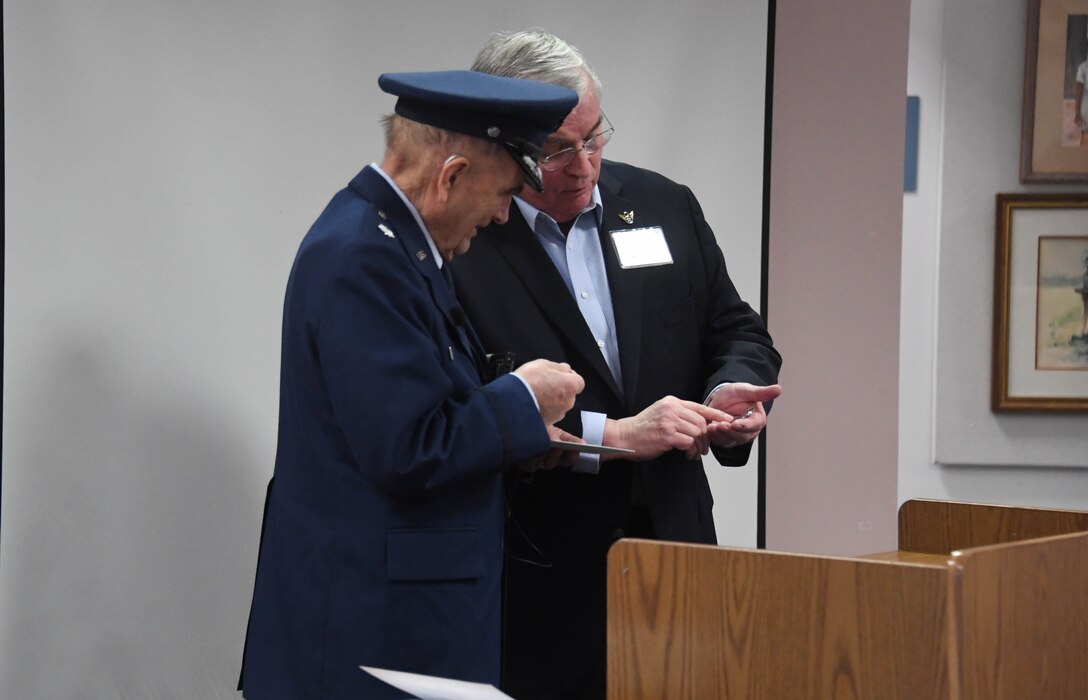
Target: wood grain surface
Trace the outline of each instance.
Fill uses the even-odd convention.
[[[916,499],[905,502],[898,511],[899,549],[904,551],[946,554],[963,549],[1078,532],[1088,531],[1088,511],[1057,510],[1036,508]]]
[[[608,699],[725,699],[1019,700],[1027,698],[1083,700],[1088,697],[1088,512],[911,500],[900,509],[900,550],[850,558],[624,539],[612,546],[608,564]]]
[[[947,566],[917,565],[629,540],[622,540],[611,548],[609,571],[609,699],[618,700],[641,698],[804,698],[939,699],[950,698]]]

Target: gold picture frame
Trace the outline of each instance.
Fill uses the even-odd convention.
[[[1088,193],[1032,194],[997,194],[996,199],[996,238],[993,346],[992,409],[996,411],[1088,411],[1088,227]]]
[[[1020,181],[1026,183],[1088,183],[1088,0],[1029,0],[1028,12],[1021,145]]]

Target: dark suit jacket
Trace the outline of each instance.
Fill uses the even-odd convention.
[[[244,661],[243,688],[247,699],[404,697],[357,668],[364,665],[498,683],[503,511],[502,468],[546,451],[547,435],[531,397],[517,377],[505,377],[482,387],[468,328],[409,209],[377,171],[367,167],[333,199],[301,244],[290,276],[284,310],[279,437],[273,484],[268,499]]]
[[[507,223],[484,229],[453,267],[460,300],[488,352],[514,351],[519,363],[537,357],[567,362],[586,380],[586,387],[562,426],[580,435],[579,410],[590,410],[618,418],[634,415],[666,395],[701,402],[708,391],[722,381],[775,384],[781,360],[759,315],[740,298],[726,271],[723,256],[691,190],[655,173],[605,160],[599,181],[603,207],[601,241],[613,304],[624,387],[617,387],[571,293],[515,205]],[[603,693],[605,578],[605,555],[610,544],[621,535],[628,515],[633,476],[639,479],[657,538],[704,543],[715,543],[711,495],[702,464],[674,450],[649,463],[608,462],[596,476],[560,470],[536,473],[530,481],[515,479],[510,489],[512,516],[508,537],[504,685],[514,697],[578,697],[587,684]],[[670,265],[621,270],[609,231],[654,226],[662,227],[674,262]],[[742,465],[747,461],[751,446],[714,451],[722,465]],[[619,215],[633,211],[633,224]]]

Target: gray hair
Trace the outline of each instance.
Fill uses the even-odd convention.
[[[526,31],[494,33],[478,54],[472,66],[472,70],[501,76],[536,80],[566,87],[584,96],[591,89],[600,97],[602,84],[577,48],[539,28]]]
[[[449,140],[450,134],[435,127],[403,118],[395,114],[389,114],[382,117],[381,122],[385,137],[387,148],[402,148],[407,144],[413,142],[429,147],[435,147],[444,146]]]

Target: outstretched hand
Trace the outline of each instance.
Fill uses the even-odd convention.
[[[715,422],[709,425],[707,431],[710,440],[714,445],[726,448],[730,448],[749,443],[756,438],[767,424],[767,416],[763,403],[774,399],[781,395],[782,389],[781,385],[758,386],[747,383],[738,382],[724,385],[712,392],[708,405],[731,416],[730,420]]]

